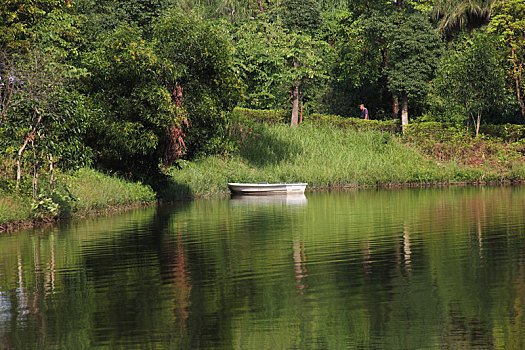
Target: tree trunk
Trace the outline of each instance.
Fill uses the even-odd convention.
[[[23,153],[26,149],[27,145],[31,140],[32,143],[36,135],[36,131],[39,125],[43,118],[43,114],[42,116],[39,111],[35,106],[35,113],[40,116],[39,117],[35,125],[29,133],[22,146],[19,150],[18,152],[17,165],[17,173],[16,190],[18,190],[20,184],[22,171],[21,168],[21,160]]]
[[[295,84],[295,87],[293,88],[292,97],[292,109],[291,126],[297,126],[298,124],[299,104],[299,84]]]
[[[40,173],[39,171],[41,163],[41,160],[43,156],[43,151],[39,158],[37,155],[36,150],[34,144],[34,138],[31,142],[33,151],[34,162],[33,167],[33,177],[32,186],[33,198],[35,199],[38,195],[38,181]]]
[[[397,97],[393,97],[393,105],[392,116],[394,120],[397,120],[399,113],[399,101]]]
[[[516,92],[517,98],[520,104],[521,110],[521,114],[524,119],[525,119],[525,104],[523,96],[521,96],[520,87],[520,79],[521,78],[517,77],[515,79],[516,88]]]
[[[477,117],[475,121],[475,137],[477,138],[479,134],[479,132],[481,116],[478,112]]]
[[[516,58],[515,48],[511,48],[511,54],[513,66],[513,73],[515,82],[516,96],[520,105],[521,113],[522,116],[525,120],[525,106],[524,97],[521,93],[521,74],[523,71],[523,66],[524,62],[522,57],[521,62],[517,62]]]
[[[406,94],[403,94],[402,99],[402,104],[401,119],[403,131],[405,130],[405,126],[408,125],[408,99]]]
[[[17,163],[17,171],[16,186],[16,190],[18,190],[20,185],[22,173],[21,166],[21,159],[27,145],[31,138],[31,133],[26,139],[24,142],[24,143],[18,152]]]
[[[36,152],[34,148],[34,142],[32,142],[33,152],[34,159],[33,170],[33,176],[32,187],[33,199],[35,199],[37,197],[38,193],[38,175],[39,177],[38,166],[37,161]]]
[[[180,86],[178,82],[175,82],[175,84],[174,89],[172,93],[173,99],[174,102],[176,107],[180,107],[182,106],[183,98],[183,89],[181,85]]]
[[[49,158],[50,163],[49,172],[50,170],[49,183],[49,187],[50,193],[52,193],[54,185],[54,164],[53,157],[51,154]]]

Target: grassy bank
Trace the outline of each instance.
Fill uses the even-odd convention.
[[[116,177],[112,177],[90,169],[82,169],[71,174],[58,176],[53,193],[42,195],[35,201],[28,197],[18,196],[4,193],[0,198],[0,231],[15,223],[26,224],[36,220],[45,220],[56,217],[68,217],[78,215],[84,215],[94,212],[106,211],[118,207],[137,205],[154,202],[156,198],[154,191],[148,186],[143,184],[130,182]]]
[[[227,182],[308,182],[310,187],[370,186],[389,184],[427,184],[449,182],[465,182],[503,179],[504,175],[489,172],[488,170],[464,165],[455,160],[445,161],[438,161],[428,156],[389,133],[371,130],[367,131],[358,131],[331,126],[307,124],[294,128],[280,124],[257,124],[237,135],[239,148],[234,154],[220,157],[216,156],[202,158],[192,162],[182,162],[181,169],[171,168],[168,173],[173,181],[172,187],[168,189],[166,195],[171,197],[212,195],[220,193],[227,193]]]
[[[31,204],[29,200],[25,200],[21,198],[11,195],[7,194],[4,192],[0,192],[0,225],[10,222],[20,221],[21,220],[27,220],[31,219]]]
[[[157,197],[168,200],[228,194],[227,182],[309,182],[309,188],[357,187],[391,185],[420,185],[450,183],[473,183],[493,181],[525,181],[525,129],[520,126],[493,126],[486,128],[486,134],[476,138],[465,129],[436,123],[421,123],[408,126],[402,135],[398,123],[390,121],[365,121],[356,119],[316,115],[306,118],[301,126],[292,128],[283,122],[283,112],[261,112],[246,110],[231,121],[229,128],[233,146],[227,154],[201,157],[193,161],[180,161],[177,166],[166,170],[167,182],[159,178],[158,194],[145,184],[131,182],[88,169],[83,169],[73,173],[59,175],[53,193],[41,196],[34,202],[26,195],[17,196],[4,189],[14,185],[6,177],[6,171],[0,172],[4,192],[0,192],[0,230],[7,228],[5,223],[30,222],[35,219],[76,216],[151,202]]]

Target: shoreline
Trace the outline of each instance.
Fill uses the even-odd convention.
[[[19,220],[5,223],[0,225],[0,235],[14,233],[19,231],[39,228],[56,225],[60,222],[112,215],[114,215],[143,207],[156,206],[178,202],[199,199],[223,198],[229,196],[230,192],[227,191],[219,193],[196,196],[171,200],[158,200],[148,203],[140,203],[110,206],[105,209],[97,209],[85,211],[68,217],[51,217],[37,218],[29,220]],[[454,182],[428,183],[395,183],[372,185],[347,185],[307,187],[306,192],[325,191],[338,191],[368,189],[388,189],[431,188],[437,188],[469,186],[479,187],[486,186],[521,186],[525,184],[525,180],[499,180],[495,181]]]
[[[143,207],[158,205],[159,201],[156,201],[148,203],[137,203],[133,204],[109,206],[107,209],[96,209],[84,211],[77,214],[66,217],[57,216],[53,217],[49,216],[41,218],[36,218],[28,220],[19,220],[0,224],[0,235],[7,234],[19,231],[45,227],[55,225],[60,222],[76,220],[80,220],[93,217],[99,217],[111,215],[114,215]]]

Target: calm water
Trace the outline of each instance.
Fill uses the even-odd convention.
[[[71,222],[54,228],[0,236],[0,349],[56,348],[71,349],[93,348],[242,349],[474,349],[525,349],[525,187],[469,187],[444,189],[362,190],[357,191],[306,193],[305,197],[284,198],[199,200],[169,207],[142,209],[116,216]]]

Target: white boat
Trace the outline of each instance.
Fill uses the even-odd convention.
[[[273,194],[299,194],[304,193],[307,183],[272,183],[274,184],[266,183],[228,183],[229,188],[233,193],[242,194],[254,194],[258,195]]]

